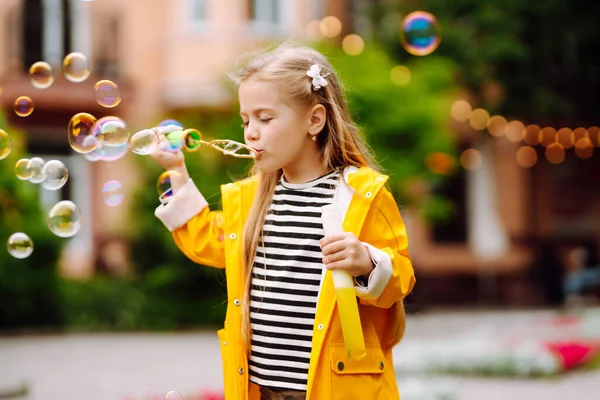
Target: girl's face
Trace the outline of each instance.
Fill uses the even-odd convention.
[[[286,180],[302,182],[313,179],[315,172],[319,177],[321,155],[316,142],[312,141],[308,131],[314,132],[314,110],[306,110],[294,105],[292,100],[279,90],[275,84],[262,80],[251,78],[240,84],[238,93],[240,104],[240,112],[243,122],[245,143],[259,152],[255,160],[257,168],[262,172],[269,172],[283,169]]]

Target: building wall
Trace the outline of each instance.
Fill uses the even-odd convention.
[[[80,51],[87,55],[92,67],[92,74],[86,82],[75,85],[62,78],[60,70],[60,40],[55,40],[65,28],[56,17],[61,0],[44,0],[44,6],[52,12],[46,15],[44,27],[46,44],[57,78],[53,86],[42,91],[32,88],[18,56],[23,49],[19,16],[24,0],[1,0],[0,21],[0,57],[5,60],[0,66],[0,74],[10,81],[0,103],[16,126],[26,132],[30,143],[36,145],[47,158],[59,158],[48,149],[66,145],[66,121],[77,112],[89,112],[96,116],[115,115],[126,120],[131,134],[143,128],[154,126],[172,111],[214,107],[232,100],[222,84],[240,56],[274,41],[289,39],[304,40],[307,22],[324,17],[328,10],[343,9],[344,0],[278,0],[279,23],[275,25],[253,23],[249,18],[251,0],[204,0],[205,16],[204,22],[194,18],[193,7],[197,0],[96,0],[90,1],[70,0],[71,16],[71,51]],[[74,154],[64,157],[73,170],[71,181],[84,214],[84,228],[68,245],[61,262],[62,274],[74,277],[86,277],[94,272],[95,259],[102,256],[100,245],[111,238],[118,241],[128,235],[128,213],[132,191],[139,181],[134,153],[114,163],[88,163],[81,155]],[[94,103],[91,86],[99,79],[112,79],[122,90],[122,103],[114,109],[104,109]],[[107,181],[116,179],[122,183],[125,194],[121,207],[109,207],[103,202],[102,187]],[[11,104],[15,97],[30,93],[37,107],[31,117],[20,119],[12,115]],[[43,193],[48,203],[60,198]],[[6,22],[11,14],[15,24]],[[114,251],[121,246],[108,246]]]

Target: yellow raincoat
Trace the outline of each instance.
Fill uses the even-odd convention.
[[[359,308],[367,352],[367,356],[358,361],[348,360],[339,317],[335,304],[335,294],[331,273],[327,271],[322,280],[315,318],[307,388],[307,399],[314,400],[342,399],[387,400],[399,398],[391,350],[385,346],[390,307],[410,293],[415,283],[414,271],[409,257],[406,229],[392,195],[384,186],[388,178],[368,168],[348,167],[344,172],[345,179],[339,183],[346,192],[334,197],[334,202],[341,210],[344,230],[353,233],[363,242],[378,252],[379,261],[376,268],[382,271],[384,286],[376,293],[355,286],[359,300]],[[171,231],[178,247],[191,259],[199,264],[226,269],[228,305],[224,328],[218,332],[222,354],[225,394],[227,400],[260,399],[257,387],[249,383],[247,354],[242,334],[242,300],[245,288],[241,237],[244,223],[254,198],[258,182],[256,176],[222,186],[222,211],[210,211],[208,205],[190,180],[169,203],[158,208],[156,214]]]

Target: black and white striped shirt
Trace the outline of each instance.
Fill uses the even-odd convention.
[[[315,180],[300,184],[287,183],[282,177],[275,189],[275,193],[264,222],[262,239],[259,243],[253,267],[250,309],[251,326],[253,333],[249,363],[250,381],[265,387],[305,391],[306,388],[317,299],[323,270],[322,257],[319,241],[324,235],[320,207],[331,204],[340,176],[340,171],[333,171]]]

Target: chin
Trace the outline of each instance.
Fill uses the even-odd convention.
[[[255,163],[256,166],[261,173],[268,173],[276,171],[282,168],[281,166],[270,164],[272,163],[265,163],[264,161],[260,160],[256,160]]]

